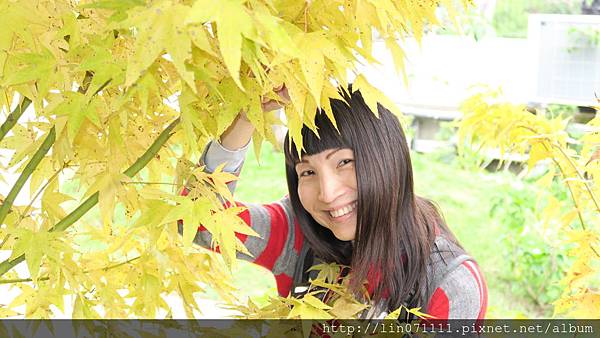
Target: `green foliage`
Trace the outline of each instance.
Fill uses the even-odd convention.
[[[600,313],[600,291],[596,287],[600,278],[600,184],[600,151],[597,146],[600,140],[600,119],[598,115],[586,124],[587,130],[576,139],[572,139],[566,131],[568,120],[561,117],[548,118],[542,114],[534,114],[521,105],[507,103],[501,92],[496,90],[477,93],[464,102],[461,108],[464,114],[460,122],[459,134],[459,146],[481,149],[499,149],[501,156],[512,153],[527,155],[527,165],[530,173],[543,164],[548,166],[547,172],[536,180],[541,192],[549,191],[556,177],[562,185],[564,190],[568,191],[568,200],[560,200],[564,193],[538,194],[538,197],[546,202],[544,208],[537,210],[538,218],[542,229],[549,229],[557,234],[560,247],[570,258],[570,263],[561,280],[563,291],[559,299],[554,302],[554,313],[577,318],[597,318]],[[577,147],[570,146],[576,142]]]
[[[491,22],[475,7],[469,7],[460,17],[459,24],[454,26],[449,26],[445,25],[440,27],[434,27],[434,33],[442,35],[464,35],[472,37],[476,41],[480,40],[480,39],[493,33],[493,28]]]
[[[581,0],[530,0],[526,1],[518,0],[497,0],[496,7],[492,23],[497,35],[498,36],[510,38],[527,38],[528,14],[538,13],[555,14],[580,14],[580,10]]]
[[[549,104],[546,110],[549,117],[554,118],[560,116],[567,118],[565,117],[570,117],[576,114],[579,110],[577,106],[570,105],[556,104]]]
[[[445,142],[449,146],[436,149],[428,155],[436,160],[452,166],[457,166],[462,169],[474,172],[481,172],[487,165],[485,163],[487,159],[475,149],[466,148],[462,150],[462,147],[458,153],[456,144],[457,140],[456,136],[458,125],[455,121],[444,121],[439,123],[439,129],[434,138],[439,141]]]
[[[470,254],[477,259],[488,284],[489,292],[489,306],[488,317],[509,318],[525,314],[529,317],[545,317],[548,304],[539,305],[531,298],[526,296],[527,291],[521,288],[524,282],[509,278],[512,272],[507,259],[502,253],[508,254],[507,242],[497,240],[507,233],[505,223],[513,222],[508,215],[506,218],[489,216],[488,211],[492,209],[494,202],[502,196],[518,196],[524,193],[532,194],[535,190],[530,183],[522,181],[510,173],[500,172],[489,172],[475,165],[475,157],[466,165],[451,149],[432,154],[411,153],[417,194],[430,198],[438,204],[448,224]],[[283,169],[284,158],[282,153],[275,152],[270,144],[264,144],[261,153],[261,165],[258,164],[254,156],[248,155],[236,190],[236,200],[254,203],[268,203],[278,200],[288,192]],[[236,293],[242,296],[249,296],[256,305],[262,307],[269,303],[269,297],[276,297],[275,282],[272,276],[262,268],[241,263],[234,273],[234,283],[241,290]],[[218,299],[216,292],[210,292],[211,299]],[[452,136],[452,128],[447,128],[447,135]],[[534,208],[536,205],[527,205],[525,209]],[[568,197],[561,195],[560,200],[564,200]],[[531,232],[524,236],[532,237]],[[252,154],[252,148],[247,153]]]
[[[536,218],[536,193],[533,186],[516,181],[509,189],[503,189],[493,192],[490,217],[500,224],[503,230],[497,252],[502,255],[504,264],[502,268],[501,278],[507,281],[508,288],[512,294],[529,299],[533,303],[541,310],[544,316],[550,316],[552,312],[552,302],[560,296],[562,288],[559,283],[567,267],[567,258],[563,251],[557,250],[556,243],[557,238],[555,229],[542,229]]]
[[[587,28],[574,27],[570,27],[567,33],[570,45],[567,50],[570,53],[574,53],[578,51],[582,51],[588,49],[596,49],[600,44],[600,29],[585,27]]]

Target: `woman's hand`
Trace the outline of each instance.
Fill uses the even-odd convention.
[[[278,94],[280,100],[266,99],[265,101],[264,97],[262,103],[261,101],[263,112],[267,112],[279,109],[290,102],[289,92],[283,83],[282,86],[278,88],[274,88],[273,91]]]
[[[244,112],[240,112],[230,127],[221,135],[220,142],[222,146],[229,150],[234,151],[244,147],[249,143],[255,128],[250,122]],[[281,100],[267,99],[263,99],[261,103],[263,112],[268,112],[281,108],[286,104],[290,102],[290,98],[286,87],[283,85],[278,88],[274,88],[274,92],[277,93]]]

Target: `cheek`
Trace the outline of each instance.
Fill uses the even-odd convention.
[[[346,183],[347,181],[347,187],[352,188],[350,189],[356,190],[357,188],[357,180],[356,173],[354,168],[350,169],[352,170],[347,170],[345,174],[345,178],[344,179]]]
[[[304,208],[308,211],[310,211],[311,200],[310,195],[310,189],[304,184],[299,184],[298,189],[298,195],[301,203]]]
[[[315,208],[315,204],[318,198],[318,189],[313,186],[310,182],[305,182],[305,184],[300,184],[298,187],[298,195],[301,203],[305,210],[315,219],[319,217],[318,212]]]

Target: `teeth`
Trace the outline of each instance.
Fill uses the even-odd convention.
[[[349,213],[356,208],[357,204],[357,202],[356,202],[351,205],[332,211],[329,212],[331,216],[335,218],[345,215]]]

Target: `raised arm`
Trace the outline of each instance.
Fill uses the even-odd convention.
[[[268,204],[256,204],[236,202],[237,205],[246,207],[248,209],[238,215],[261,236],[253,237],[240,234],[235,234],[244,244],[252,256],[238,253],[237,257],[262,266],[272,271],[275,277],[279,294],[286,297],[291,287],[294,270],[303,242],[303,236],[298,224],[294,219],[288,196],[276,202]],[[199,165],[204,165],[207,172],[213,172],[220,164],[225,163],[223,170],[237,175],[241,172],[245,156],[254,128],[244,115],[240,114],[218,141],[213,141],[208,144],[200,160]],[[194,243],[210,249],[211,239],[211,234],[200,225],[199,230],[194,239]],[[277,107],[277,103],[269,101],[262,104],[265,111]],[[234,193],[236,180],[227,184],[230,190]],[[182,232],[182,223],[179,227]],[[287,96],[287,92],[283,93]]]
[[[204,172],[212,173],[220,165],[224,163],[223,171],[239,176],[251,138],[254,128],[254,126],[239,114],[238,117],[221,138],[221,142],[212,140],[206,147],[202,155],[198,164],[200,166],[205,166]],[[234,193],[237,181],[226,183],[232,194]]]
[[[246,117],[246,115],[242,112],[237,117],[230,127],[224,132],[220,139],[220,143],[225,148],[232,151],[245,147],[249,142],[254,131],[254,127]],[[266,112],[279,109],[283,103],[289,102],[290,98],[286,87],[283,86],[275,91],[279,96],[281,100],[280,101],[272,100],[264,100],[262,103],[262,109]]]
[[[232,124],[223,134],[220,139],[220,144],[226,149],[230,151],[236,151],[240,149],[244,148],[248,145],[253,133],[255,128],[245,116],[245,114],[239,114],[235,120]]]

